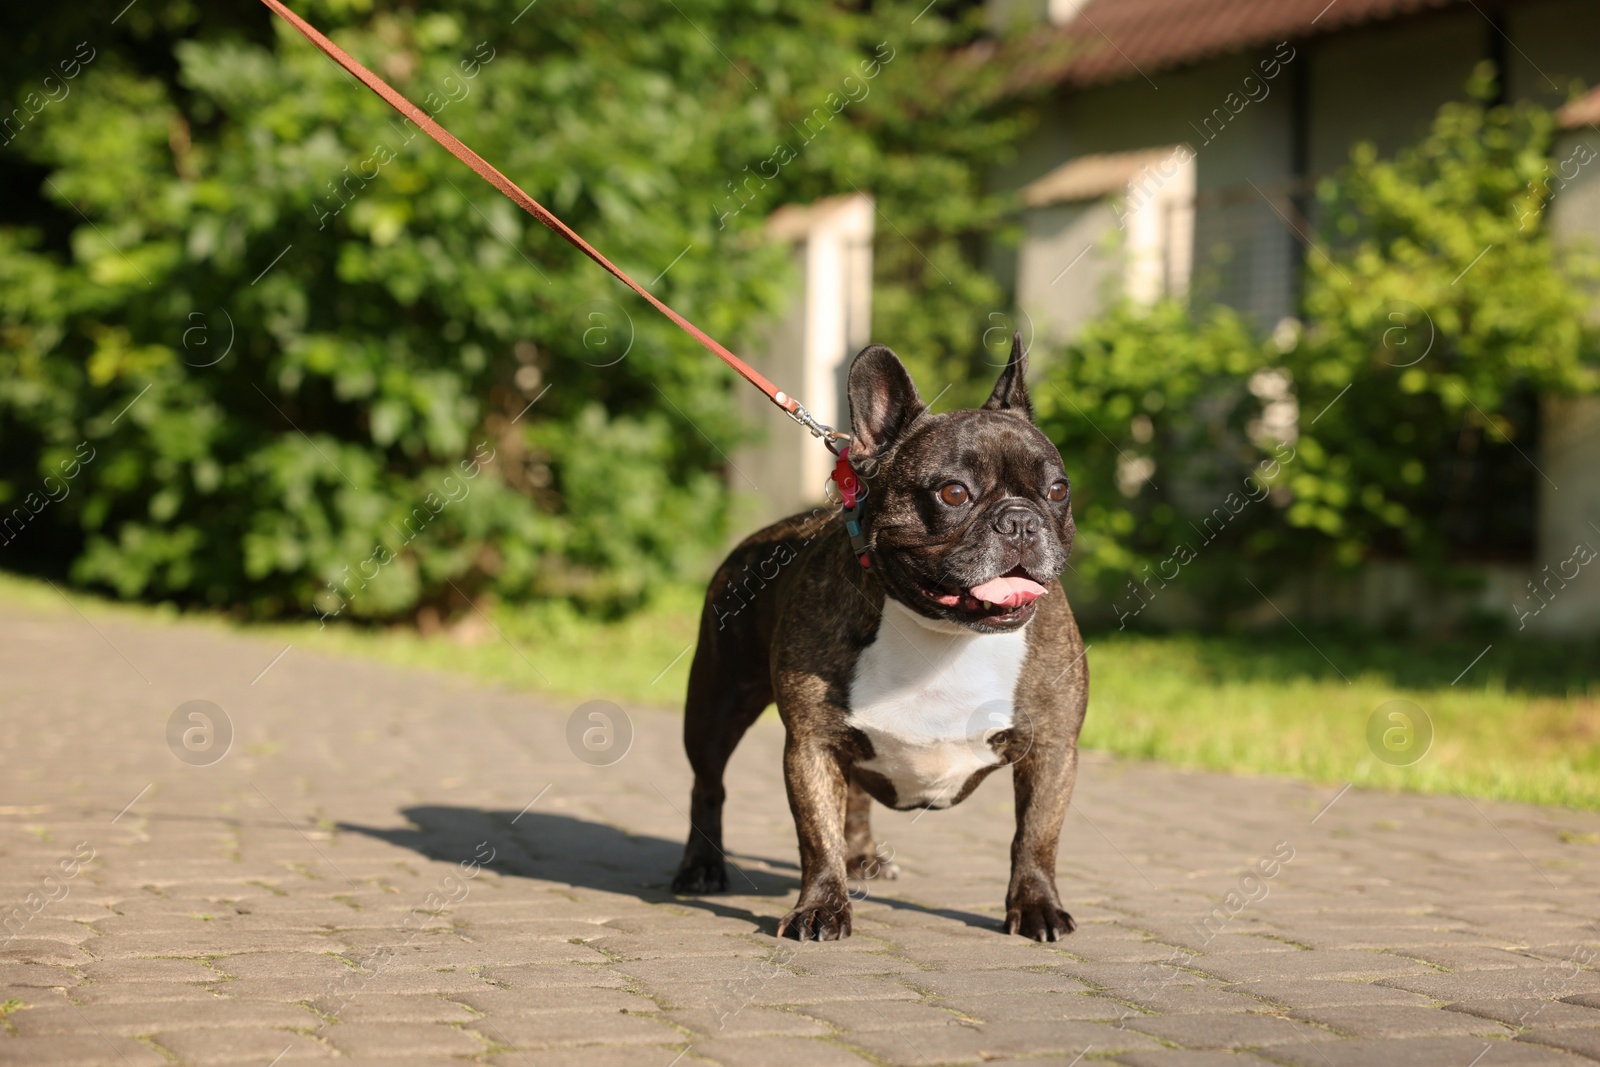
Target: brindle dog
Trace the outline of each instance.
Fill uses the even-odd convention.
[[[672,888],[686,894],[727,889],[722,833],[725,766],[742,735],[775,698],[787,732],[783,771],[799,840],[802,880],[798,903],[778,924],[779,935],[831,941],[851,934],[850,877],[894,876],[876,857],[869,819],[872,798],[896,810],[950,807],[1001,765],[1013,767],[1016,821],[1004,929],[1036,940],[1056,940],[1075,929],[1054,884],[1058,841],[1076,776],[1078,739],[1087,703],[1088,673],[1079,632],[1059,580],[1075,535],[1068,481],[1058,449],[1035,427],[1025,382],[1026,354],[1015,336],[1010,360],[981,409],[929,414],[902,362],[885,346],[868,346],[852,363],[848,385],[854,439],[849,456],[869,489],[860,519],[870,566],[861,565],[837,512],[794,516],[756,533],[734,549],[710,583],[688,690],[683,738],[694,773],[689,840]]]

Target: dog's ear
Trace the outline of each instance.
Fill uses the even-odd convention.
[[[1020,332],[1015,332],[1009,361],[1001,373],[990,396],[983,406],[983,410],[1004,411],[1015,411],[1032,421],[1033,413],[1026,385],[1027,353],[1023,347]]]
[[[852,458],[879,458],[925,409],[911,377],[897,355],[883,345],[869,345],[855,357],[848,375],[848,393],[853,433]]]

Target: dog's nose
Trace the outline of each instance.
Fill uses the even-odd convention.
[[[1008,540],[1019,545],[1031,544],[1038,536],[1040,524],[1037,514],[1030,508],[1018,505],[1001,508],[992,521],[993,529]]]

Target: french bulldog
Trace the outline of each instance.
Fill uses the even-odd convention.
[[[850,878],[893,877],[896,871],[879,859],[869,822],[873,799],[895,810],[950,808],[1001,766],[1012,766],[1016,815],[1004,931],[1053,942],[1075,929],[1054,881],[1058,842],[1077,772],[1077,741],[1087,708],[1088,676],[1081,636],[1059,581],[1075,536],[1069,482],[1059,451],[1034,424],[1026,383],[1026,355],[1019,334],[991,395],[980,409],[930,413],[900,359],[884,345],[870,345],[854,358],[847,381],[853,438],[847,455],[868,492],[859,505],[855,545],[838,510],[796,515],[753,534],[732,551],[710,582],[688,685],[683,739],[694,774],[688,842],[672,888],[686,895],[727,890],[722,828],[725,766],[743,734],[775,699],[786,733],[783,776],[799,839],[801,886],[797,903],[777,925],[778,936],[834,941],[852,933]]]

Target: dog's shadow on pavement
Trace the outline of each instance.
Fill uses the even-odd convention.
[[[652,903],[671,901],[724,916],[748,921],[770,934],[775,932],[777,915],[761,915],[727,902],[725,898],[676,896],[669,885],[682,853],[683,842],[629,832],[610,825],[563,814],[427,805],[403,809],[400,814],[410,826],[382,828],[341,822],[337,828],[396,844],[432,859],[451,864],[475,863],[501,874],[638,897]],[[786,875],[729,859],[730,896],[790,897],[799,889],[798,870],[792,862],[752,857],[765,866],[796,872]]]
[[[435,805],[407,807],[399,813],[410,825],[403,827],[375,827],[340,822],[340,831],[357,833],[397,845],[434,860],[452,864],[477,864],[502,874],[633,896],[650,903],[669,902],[752,923],[760,932],[775,935],[778,919],[799,889],[798,867],[791,861],[762,857],[728,857],[729,896],[678,896],[669,886],[682,852],[683,842],[628,832],[611,825],[564,814],[506,811]],[[888,906],[945,918],[993,931],[996,919],[959,910],[932,907],[873,894],[873,899]],[[753,897],[788,898],[762,914],[734,905],[728,898]],[[794,873],[780,873],[740,861],[747,858],[767,867]]]

